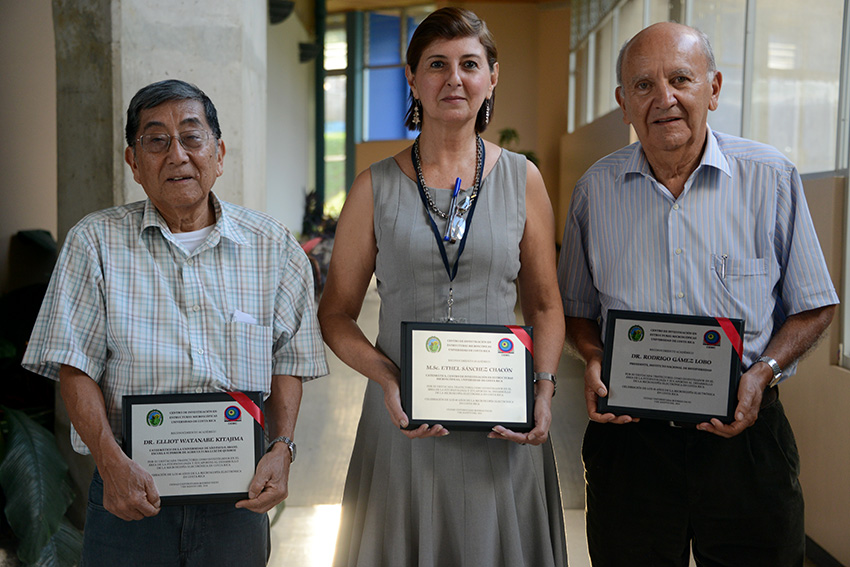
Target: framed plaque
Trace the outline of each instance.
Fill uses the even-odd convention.
[[[409,419],[408,429],[414,429],[423,424],[440,424],[448,429],[488,431],[497,424],[519,433],[533,430],[533,382],[532,327],[490,325],[401,322],[401,390],[402,406]]]
[[[262,410],[262,392],[238,392],[236,398],[225,392],[215,393],[123,396],[123,441],[125,453],[152,475],[163,505],[235,502],[248,497],[248,488],[263,452],[263,428],[254,416]]]
[[[741,371],[742,341],[744,330],[744,320],[611,310],[607,314],[602,371],[602,380],[608,390],[608,396],[598,398],[598,412],[694,423],[700,423],[716,418],[725,423],[732,422],[737,403],[737,392]]]

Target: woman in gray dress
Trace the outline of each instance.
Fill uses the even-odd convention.
[[[414,145],[362,172],[355,180],[339,220],[328,279],[318,312],[325,340],[339,358],[369,379],[343,497],[342,518],[334,565],[380,567],[561,567],[567,564],[563,516],[553,451],[548,436],[554,380],[564,337],[564,319],[556,281],[553,213],[539,170],[523,157],[479,138],[491,118],[499,72],[494,41],[485,24],[469,11],[446,7],[430,15],[417,28],[408,47],[406,74],[412,95],[406,126],[422,132]],[[534,327],[535,402],[533,431],[521,434],[496,425],[491,432],[450,431],[436,423],[405,431],[409,418],[402,409],[399,386],[400,321],[448,321],[505,325],[514,324],[518,288],[524,323]],[[378,339],[372,346],[356,323],[367,288],[374,273],[381,302]],[[455,227],[448,242],[440,243],[453,216],[465,230]],[[456,199],[451,198],[457,177],[465,181]]]

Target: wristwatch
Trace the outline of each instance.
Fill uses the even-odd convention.
[[[553,385],[553,396],[555,395],[557,388],[556,377],[554,374],[545,372],[534,372],[534,384],[541,380],[551,381]]]
[[[771,357],[767,356],[761,356],[755,362],[762,362],[768,365],[771,369],[773,373],[773,377],[769,384],[768,383],[768,388],[772,388],[778,384],[782,377],[782,370],[777,361]]]
[[[284,442],[288,447],[290,451],[291,459],[291,463],[295,461],[296,455],[296,445],[291,439],[286,436],[279,436],[269,442],[266,452],[268,453],[276,443],[280,442]]]

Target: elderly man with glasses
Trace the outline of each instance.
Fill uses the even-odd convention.
[[[91,453],[97,466],[89,494],[82,565],[266,565],[270,550],[267,511],[287,497],[289,468],[295,457],[294,431],[304,380],[328,373],[315,313],[312,276],[308,260],[289,231],[269,216],[219,200],[210,190],[223,171],[225,148],[213,102],[197,87],[176,79],[147,85],[133,97],[127,112],[125,160],[149,199],[89,214],[68,233],[23,362],[27,368],[58,381],[73,426],[72,442],[78,453]],[[206,393],[226,391],[261,391],[265,400],[265,435],[273,441],[257,465],[245,499],[232,503],[199,503],[163,506],[153,476],[122,451],[122,399],[124,395]]]

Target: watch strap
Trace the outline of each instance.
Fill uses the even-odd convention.
[[[552,382],[553,386],[553,397],[557,390],[557,383],[555,374],[546,372],[534,372],[534,382],[535,384],[539,381],[543,380]]]
[[[296,455],[296,445],[289,437],[285,436],[278,436],[270,441],[267,447],[266,452],[268,453],[276,443],[281,442],[285,443],[288,447],[290,451],[291,463],[295,461]]]
[[[773,377],[768,385],[768,388],[772,388],[778,384],[782,377],[782,370],[780,366],[776,360],[771,357],[762,355],[755,362],[762,362],[768,365],[771,369],[773,373]]]

